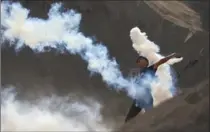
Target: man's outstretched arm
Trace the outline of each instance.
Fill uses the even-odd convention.
[[[164,58],[158,61],[158,62],[154,64],[154,68],[156,69],[161,65],[165,63],[172,58],[181,58],[181,55],[176,53],[173,53]]]

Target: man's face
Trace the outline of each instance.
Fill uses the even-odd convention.
[[[148,66],[148,64],[147,60],[143,59],[139,59],[137,62],[137,64],[140,68],[144,68]]]

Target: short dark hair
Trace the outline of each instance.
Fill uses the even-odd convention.
[[[148,59],[147,58],[143,56],[139,56],[136,61],[137,64],[140,60],[145,60],[149,63]]]

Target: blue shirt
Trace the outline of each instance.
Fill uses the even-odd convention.
[[[140,97],[139,98],[137,97],[135,101],[136,102],[136,106],[142,108],[149,109],[147,108],[152,108],[153,106],[153,98],[151,92],[151,80],[154,80],[156,78],[155,74],[157,70],[158,69],[154,68],[154,65],[152,65],[150,66],[145,68],[140,71],[140,74],[137,79],[137,83],[142,87],[145,93]],[[151,79],[148,79],[149,78]]]

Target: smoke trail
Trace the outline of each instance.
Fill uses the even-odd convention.
[[[171,70],[169,65],[172,65],[181,61],[182,61],[183,58],[172,58],[174,59],[170,59],[166,64],[161,65],[158,69],[156,74],[158,77],[158,81],[153,82],[152,85],[152,91],[154,99],[154,105],[157,105],[166,100],[174,96],[175,91],[176,93],[176,87],[175,89],[173,77],[175,77],[172,70]],[[139,28],[135,27],[130,31],[130,36],[133,43],[133,47],[137,52],[138,54],[146,57],[147,58],[148,58],[150,64],[153,64],[164,57],[160,53],[159,55],[160,48],[154,43],[150,41],[147,37],[146,33],[142,32],[141,31]]]
[[[68,51],[72,54],[79,54],[83,59],[87,61],[88,65],[88,70],[94,73],[99,73],[107,84],[112,86],[116,90],[120,90],[125,89],[130,97],[135,98],[136,94],[137,87],[128,80],[123,77],[114,58],[109,60],[108,52],[107,48],[101,44],[96,44],[89,38],[84,36],[79,30],[79,26],[81,18],[81,14],[76,13],[72,10],[65,12],[60,12],[61,4],[53,4],[48,14],[49,18],[46,20],[35,18],[28,17],[29,11],[21,6],[20,4],[16,3],[9,5],[4,2],[1,4],[2,8],[2,26],[6,29],[3,33],[3,37],[11,42],[17,46],[17,49],[23,46],[24,44],[30,46],[34,51],[39,52],[44,52],[44,47],[48,46],[56,48],[61,51],[60,46],[65,46]],[[144,92],[144,88],[138,89],[139,93],[143,96]]]
[[[11,88],[7,88],[2,91],[1,92],[1,131],[59,131],[108,131],[112,128],[107,129],[108,127],[104,124],[103,119],[100,113],[101,105],[97,102],[90,99],[87,99],[86,103],[78,101],[73,100],[73,98],[69,97],[59,97],[55,96],[43,98],[41,100],[37,100],[37,103],[31,104],[31,102],[17,100],[15,90],[12,86]]]
[[[92,39],[84,36],[79,30],[79,26],[81,18],[81,14],[77,13],[72,10],[65,12],[60,12],[61,4],[53,4],[49,11],[47,20],[36,18],[32,18],[28,16],[29,10],[24,8],[18,3],[9,4],[2,1],[1,8],[2,13],[1,18],[2,21],[1,26],[6,29],[3,31],[3,35],[4,39],[8,40],[17,46],[17,49],[21,48],[24,44],[31,47],[34,51],[39,52],[44,52],[44,47],[49,46],[55,48],[60,51],[63,51],[60,47],[64,46],[71,54],[78,54],[87,62],[88,66],[88,70],[94,73],[99,73],[102,77],[105,82],[116,90],[125,90],[132,99],[137,97],[143,100],[148,101],[150,97],[146,93],[148,90],[145,88],[140,86],[129,79],[123,77],[121,71],[120,73],[119,67],[114,58],[110,59],[109,57],[107,48],[101,44],[95,44]],[[139,43],[145,43],[142,48],[145,49],[144,53],[149,59],[155,61],[155,59],[150,59],[153,57],[150,53],[159,51],[158,45],[148,46],[151,42],[141,34],[137,34],[131,39],[139,38]],[[169,71],[169,67],[163,65],[158,72],[161,77],[159,83],[154,84],[165,85],[162,89],[168,91],[169,87],[171,88],[172,83],[171,76],[165,73]],[[149,77],[145,82],[149,83],[152,81]],[[156,58],[161,57],[158,53]],[[171,85],[166,85],[167,81]]]

